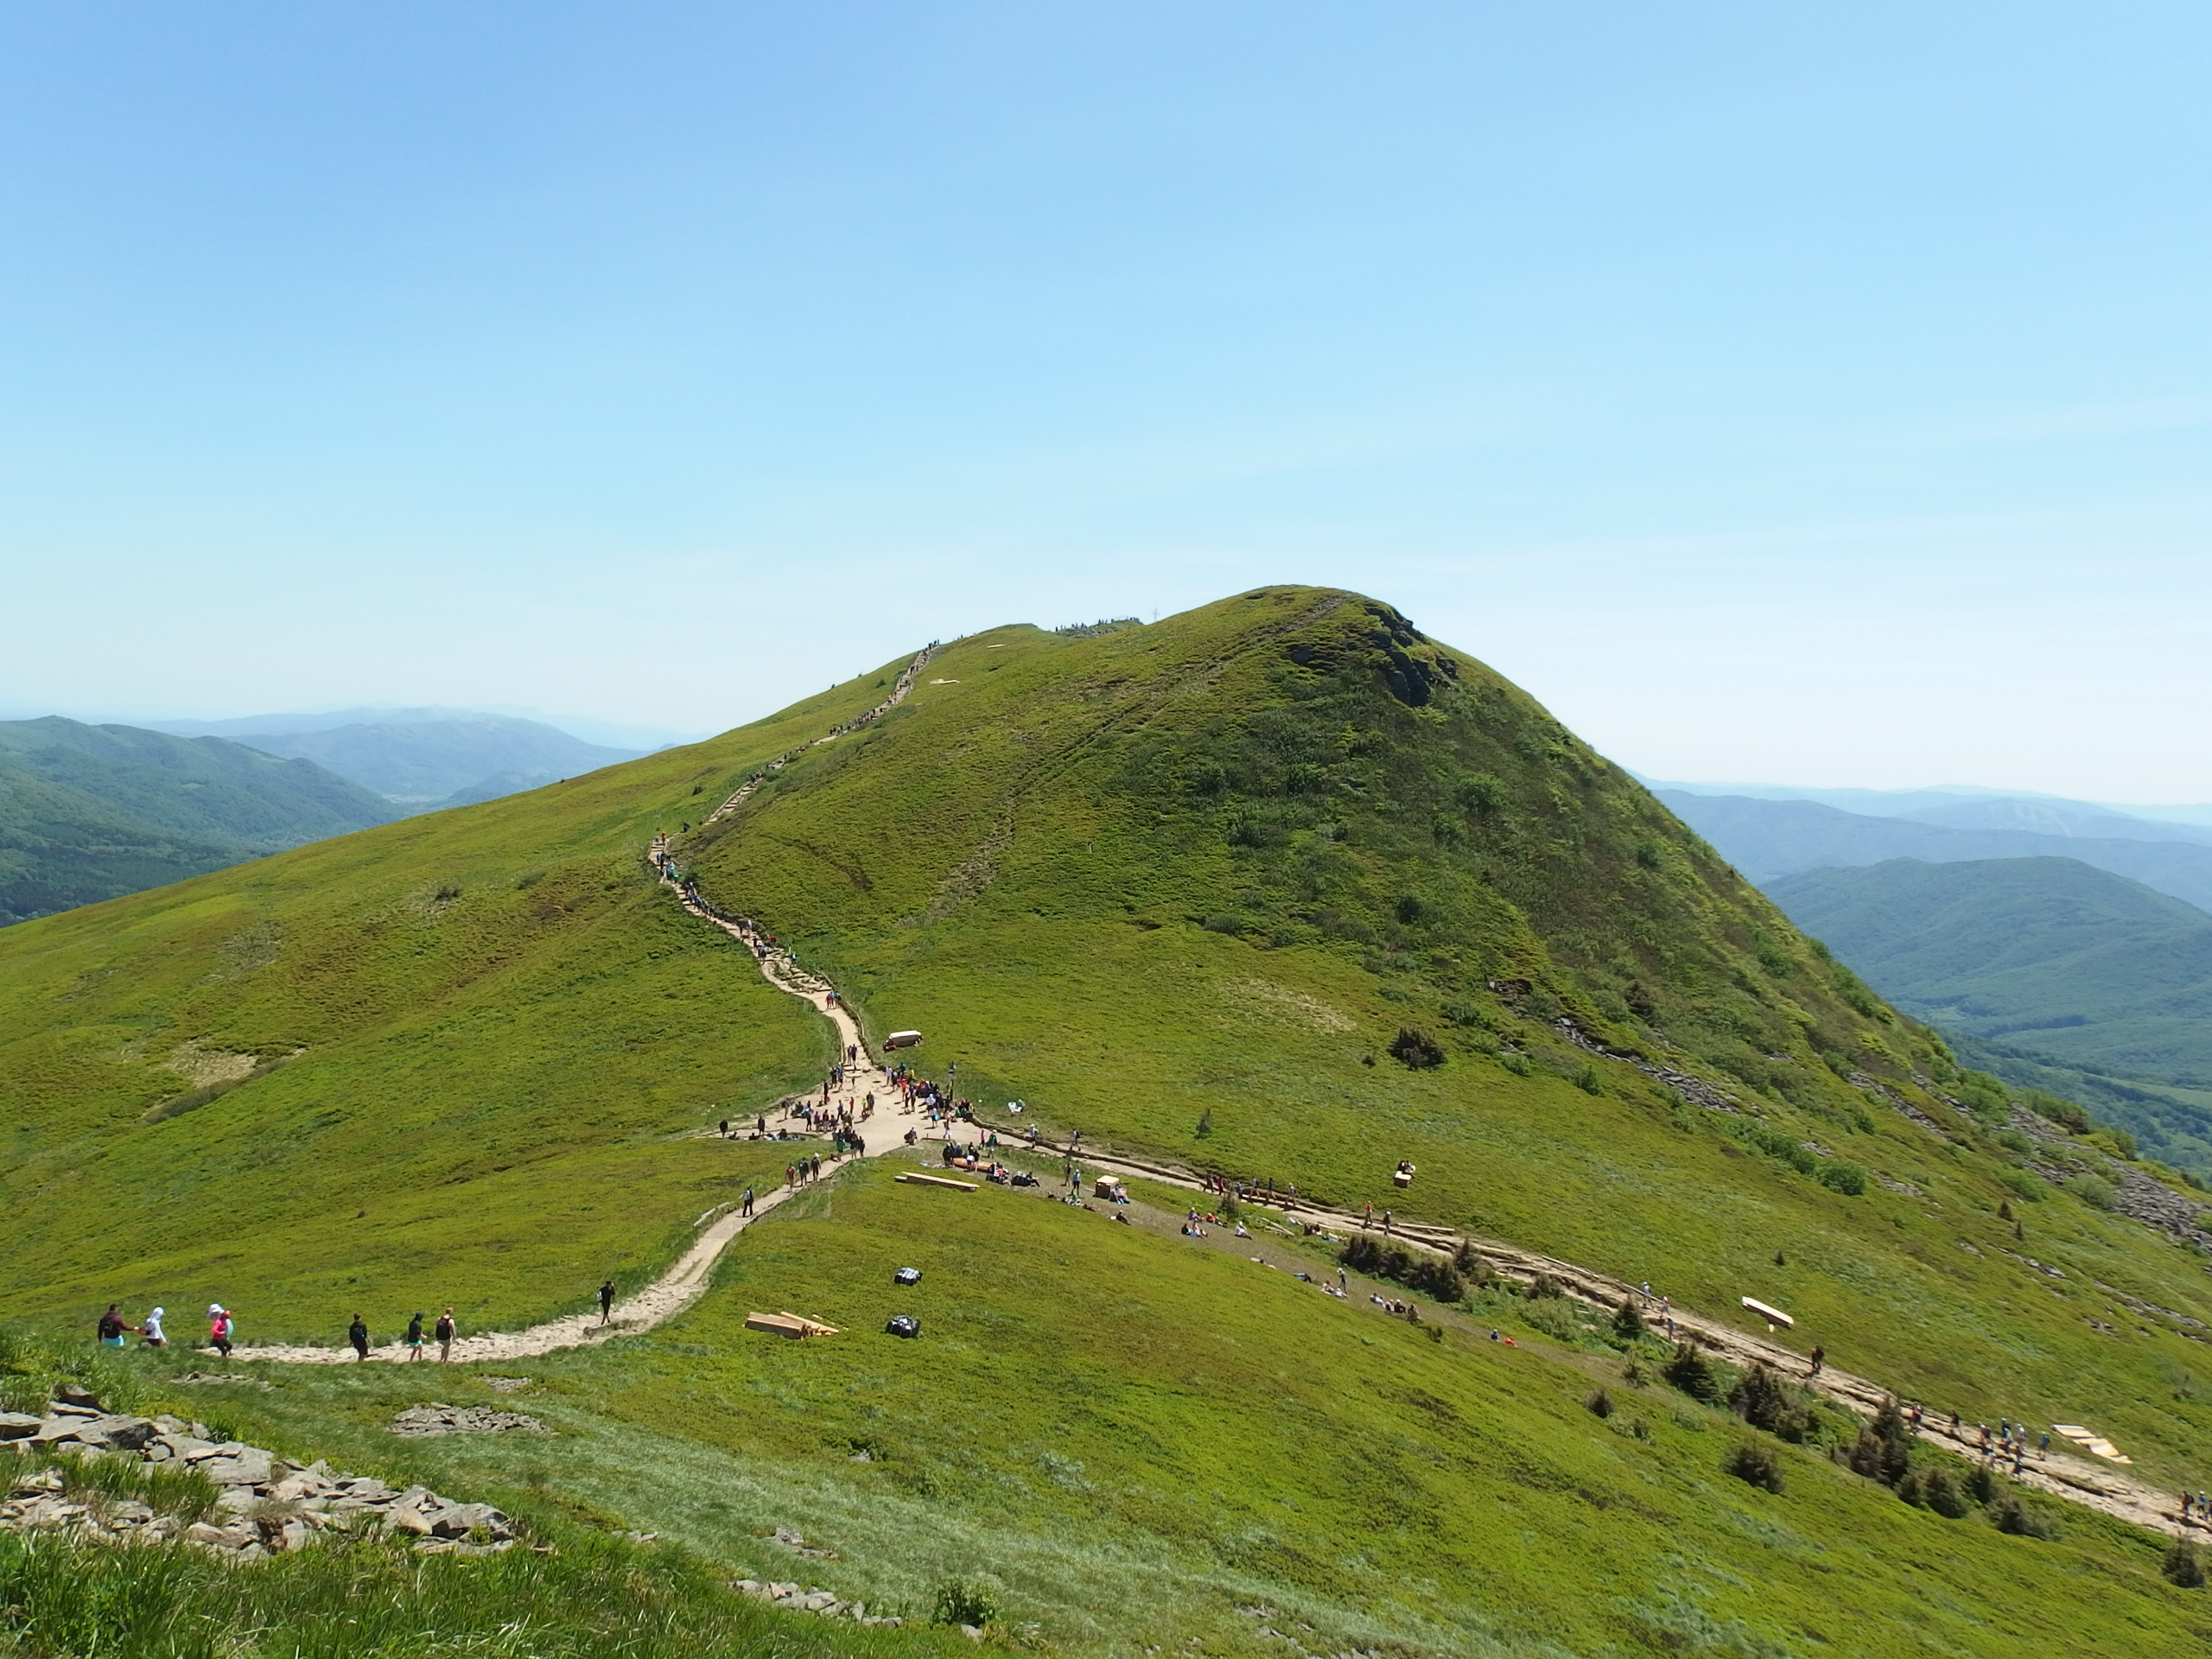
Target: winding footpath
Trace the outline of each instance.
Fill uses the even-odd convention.
[[[840,1057],[851,1056],[834,1098],[855,1103],[872,1091],[881,1110],[861,1129],[866,1151],[823,1160],[825,1171],[855,1159],[906,1150],[895,1088],[832,984],[807,971],[751,920],[721,912],[676,872],[668,836],[657,836],[646,856],[661,881],[692,914],[724,931],[747,950],[771,985],[808,1003],[837,1030]],[[518,1360],[645,1332],[676,1316],[704,1294],[715,1263],[741,1232],[808,1187],[759,1192],[750,1216],[732,1210],[710,1224],[666,1273],[601,1319],[595,1310],[516,1332],[465,1336],[452,1345],[459,1363]],[[2022,1484],[2170,1535],[2202,1536],[2207,1529],[2181,1519],[2178,1498],[2118,1471],[2056,1452],[2028,1462]],[[1447,1255],[1470,1246],[1499,1274],[1525,1283],[1547,1275],[1577,1300],[1609,1309],[1641,1296],[1637,1286],[1501,1241],[1398,1218],[1390,1231],[1394,1242]],[[1761,1363],[1863,1416],[1872,1416],[1894,1391],[1830,1366],[1808,1377],[1807,1360],[1792,1350],[1707,1317],[1675,1307],[1676,1329],[1736,1367]],[[1059,1142],[1039,1135],[1027,1149],[1077,1161],[1084,1171],[1142,1179],[1216,1199],[1208,1179],[1187,1169]],[[869,724],[904,700],[937,645],[915,657],[882,704],[788,753],[751,777],[705,822],[710,824],[734,814],[760,787],[807,750]],[[354,1363],[353,1351],[308,1345],[241,1345],[232,1351],[237,1359],[329,1364]],[[1276,1199],[1265,1205],[1280,1217],[1348,1234],[1362,1230],[1361,1215],[1307,1202]],[[1969,1428],[1955,1436],[1930,1414],[1922,1437],[1971,1459],[1979,1454]],[[396,1342],[371,1350],[373,1360],[405,1361],[406,1348]]]

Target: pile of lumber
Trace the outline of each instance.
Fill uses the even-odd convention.
[[[901,1173],[897,1178],[899,1182],[941,1187],[971,1192],[978,1190],[978,1184],[913,1172]]]
[[[839,1334],[839,1328],[785,1311],[772,1313],[758,1312],[750,1313],[746,1321],[747,1329],[770,1332],[793,1338]]]

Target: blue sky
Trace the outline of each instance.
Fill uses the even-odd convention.
[[[1180,608],[1272,581],[1368,590],[1516,677],[1615,758],[1654,775],[1891,786],[1956,780],[2133,801],[2212,800],[2212,531],[2209,13],[2180,5],[1243,4],[128,5],[91,3],[0,14],[0,706],[200,717],[376,702],[524,706],[705,731],[749,718],[940,634]]]

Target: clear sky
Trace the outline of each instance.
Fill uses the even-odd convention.
[[[512,705],[712,730],[956,632],[1174,610],[1272,581],[1357,587],[1500,667],[1620,761],[1659,776],[1891,786],[1952,780],[2133,801],[2212,800],[2212,257],[2211,13],[2195,5],[1541,3],[963,3],[114,4],[86,0],[0,16],[0,707],[181,717],[378,702]]]

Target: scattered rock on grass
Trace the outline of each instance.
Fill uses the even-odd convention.
[[[404,1409],[391,1421],[390,1431],[401,1436],[421,1437],[460,1433],[493,1433],[518,1431],[543,1433],[550,1432],[542,1421],[526,1414],[478,1407],[454,1407],[437,1402]]]
[[[863,1602],[844,1600],[818,1586],[803,1588],[796,1582],[745,1580],[734,1582],[733,1589],[791,1611],[812,1612],[823,1617],[850,1618],[868,1626],[896,1628],[903,1624],[902,1618],[893,1615],[870,1615]]]
[[[306,1465],[239,1441],[213,1441],[206,1426],[165,1416],[145,1418],[105,1413],[79,1388],[56,1400],[45,1417],[31,1419],[35,1433],[15,1436],[17,1443],[82,1459],[125,1455],[157,1466],[196,1469],[221,1490],[211,1516],[197,1522],[161,1513],[137,1500],[71,1497],[60,1471],[50,1468],[24,1475],[0,1498],[0,1530],[64,1535],[111,1543],[182,1540],[236,1563],[248,1563],[309,1547],[324,1533],[380,1528],[415,1535],[421,1552],[477,1555],[506,1551],[517,1541],[512,1521],[490,1504],[457,1503],[416,1484],[399,1492],[374,1478],[337,1475],[322,1460]]]

